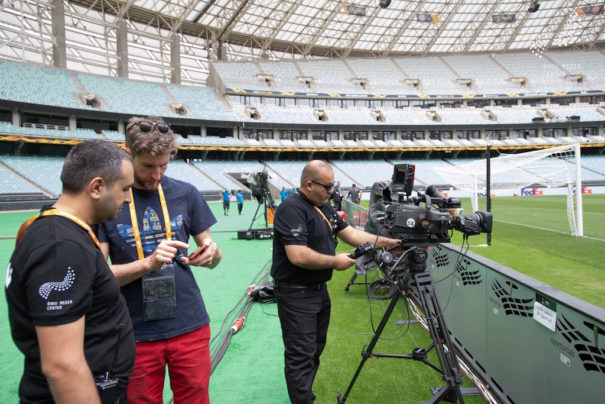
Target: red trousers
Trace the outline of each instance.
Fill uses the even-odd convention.
[[[136,354],[133,374],[131,375],[127,393],[128,403],[145,403],[162,404],[165,376],[165,369],[167,364],[169,373],[170,383],[174,398],[174,403],[196,403],[209,404],[208,388],[211,368],[209,344],[210,334],[210,327],[207,325],[199,329],[173,338],[155,341],[136,343]]]

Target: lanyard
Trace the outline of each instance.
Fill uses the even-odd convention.
[[[328,225],[330,229],[331,233],[333,231],[331,223],[329,221],[324,214],[318,207],[314,205],[314,207],[320,214],[324,220]]]
[[[71,220],[87,231],[89,235],[100,251],[101,249],[100,244],[90,225],[81,219],[73,215],[55,208],[44,211],[37,217],[44,216],[60,216]]]
[[[135,206],[133,192],[131,187],[130,192],[130,197],[131,201],[129,207],[133,231],[134,238],[138,256],[138,259],[143,259],[144,257],[140,232],[137,219]],[[165,224],[166,239],[171,240],[172,238],[172,232],[168,210],[164,193],[161,184],[158,187],[158,193]]]

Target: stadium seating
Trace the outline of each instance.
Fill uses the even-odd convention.
[[[67,71],[45,67],[40,67],[30,64],[18,63],[0,60],[0,70],[2,78],[0,82],[0,97],[5,100],[69,108],[90,109],[79,97],[81,91]]]
[[[78,129],[74,131],[70,131],[67,127],[59,127],[55,125],[39,124],[26,124],[22,127],[16,126],[7,122],[0,122],[0,134],[19,135],[42,138],[76,139],[97,139],[100,137],[91,129]]]
[[[186,110],[186,117],[189,118],[213,120],[225,120],[227,121],[236,119],[235,115],[230,111],[223,108],[219,100],[213,90],[209,88],[204,88],[187,86],[167,85],[165,86],[176,102],[183,104]]]
[[[222,188],[230,190],[235,189],[241,189],[242,185],[231,178],[228,173],[246,173],[259,172],[263,170],[263,167],[260,163],[250,162],[218,161],[202,161],[196,160],[191,163],[209,177],[217,184],[214,189],[218,190]]]
[[[0,165],[0,194],[17,194],[36,193],[40,193],[41,190],[33,186],[15,173],[4,166]]]
[[[36,156],[24,156],[2,155],[0,158],[1,161],[15,171],[33,183],[41,189],[56,197],[60,195],[62,188],[59,175],[62,169],[64,159],[60,157]]]
[[[179,115],[172,110],[170,100],[164,92],[159,84],[150,83],[78,73],[77,77],[87,91],[93,93],[102,100],[98,110],[104,111],[120,113],[128,112],[130,114],[144,116],[149,115],[178,117]]]
[[[169,163],[166,171],[166,175],[191,183],[194,186],[200,191],[218,191],[220,188],[217,183],[207,177],[202,173],[193,165],[188,164],[184,161],[180,160],[174,160]]]

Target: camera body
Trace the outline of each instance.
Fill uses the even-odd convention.
[[[466,235],[475,235],[484,232],[491,232],[493,220],[491,213],[479,211],[469,215],[462,215],[461,202],[456,198],[446,198],[433,186],[427,187],[425,193],[417,192],[417,196],[411,196],[415,170],[414,165],[408,164],[396,164],[394,170],[391,185],[383,190],[384,214],[378,227],[382,228],[381,233],[393,238],[401,239],[405,243],[423,244],[442,243],[450,241],[450,230],[454,229],[460,231]],[[391,194],[391,190],[397,195],[396,200]]]
[[[263,202],[265,198],[271,198],[269,202],[273,203],[270,192],[269,187],[268,181],[269,177],[267,171],[263,171],[259,172],[250,174],[249,179],[250,187],[252,196],[256,198],[259,203]]]
[[[109,372],[107,372],[103,375],[94,378],[96,388],[100,398],[102,404],[109,403],[115,403],[118,396],[118,379],[114,379],[109,377]]]

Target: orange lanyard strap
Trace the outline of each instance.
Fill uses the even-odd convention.
[[[331,232],[333,231],[331,223],[329,221],[324,214],[318,207],[314,205],[314,207],[320,214],[324,220],[328,225]]]
[[[137,251],[138,259],[143,259],[144,255],[141,236],[137,218],[133,192],[131,187],[130,192],[130,201],[129,207],[134,238]],[[165,224],[166,239],[171,240],[172,238],[172,232],[168,210],[164,193],[161,184],[158,187],[158,193]]]
[[[68,219],[74,222],[87,231],[89,235],[100,251],[101,249],[100,244],[90,225],[81,219],[73,215],[57,209],[53,208],[45,211],[41,213],[38,217],[43,216],[60,216]]]

